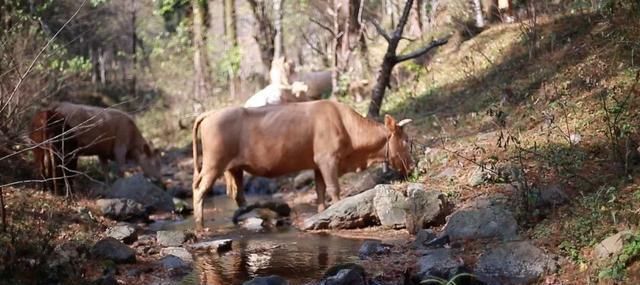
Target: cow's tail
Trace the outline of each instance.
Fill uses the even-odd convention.
[[[205,113],[198,116],[194,122],[193,126],[192,135],[193,162],[194,172],[193,178],[194,180],[193,184],[194,190],[200,182],[201,178],[199,174],[200,170],[199,171],[198,152],[198,132],[200,124],[209,113]]]

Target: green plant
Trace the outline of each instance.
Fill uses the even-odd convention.
[[[622,251],[614,260],[612,265],[604,269],[599,273],[598,277],[602,279],[614,279],[619,280],[623,279],[626,273],[626,269],[628,265],[637,260],[640,256],[640,232],[629,239],[627,244],[624,247]]]

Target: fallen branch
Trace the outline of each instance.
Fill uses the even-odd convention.
[[[396,59],[396,63],[398,63],[415,58],[419,57],[428,52],[434,48],[441,46],[447,43],[449,41],[446,39],[438,39],[440,40],[435,40],[430,43],[430,44],[419,49],[404,55],[397,56]]]

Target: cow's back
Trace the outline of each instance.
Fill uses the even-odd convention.
[[[81,149],[80,154],[85,155],[98,155],[109,158],[112,156],[115,142],[123,140],[122,136],[127,136],[123,139],[127,144],[131,140],[132,134],[139,133],[131,117],[122,111],[114,109],[108,109],[65,102],[60,102],[52,106],[56,112],[63,114],[66,118],[70,126],[76,128],[76,136],[77,142]]]

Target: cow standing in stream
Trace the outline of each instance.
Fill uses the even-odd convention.
[[[274,177],[312,168],[315,174],[318,210],[322,211],[326,207],[325,189],[334,203],[340,199],[340,192],[338,179],[342,174],[364,168],[378,162],[389,162],[393,168],[404,174],[408,174],[413,168],[408,138],[402,127],[411,120],[403,120],[399,123],[389,115],[385,116],[384,125],[365,118],[346,105],[328,100],[253,108],[231,107],[202,114],[195,120],[193,128],[193,154],[194,160],[193,197],[194,213],[197,229],[203,229],[203,197],[217,179],[224,174],[227,185],[227,193],[241,206],[245,204],[244,195],[241,188],[243,184],[243,170],[257,176]],[[198,144],[201,140],[202,147],[202,169],[198,166]],[[201,132],[201,139],[197,138]]]

